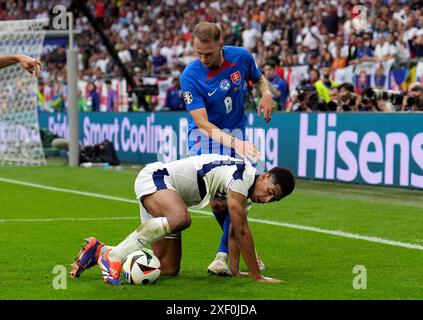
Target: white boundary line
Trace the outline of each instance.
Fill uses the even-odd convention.
[[[35,218],[31,218],[13,219],[14,218],[8,219],[9,218],[4,219],[0,219],[0,223],[17,222],[54,222],[75,221],[92,221],[113,220],[130,220],[141,219],[138,217],[102,217],[88,218],[84,218],[80,217],[82,218],[38,218],[40,219]]]
[[[0,219],[0,223],[17,222],[56,222],[79,221],[93,221],[116,220],[140,220],[140,216],[132,216],[130,217],[92,217],[86,218],[82,217],[78,218],[20,218],[22,219],[18,218],[17,219],[13,218]],[[211,217],[205,215],[203,216],[195,216],[191,218],[193,218],[197,219],[198,218],[209,218]]]
[[[362,235],[350,233],[338,230],[337,231],[308,226],[287,223],[253,218],[249,218],[248,221],[259,223],[295,229],[332,235],[346,238],[362,240],[387,245],[419,250],[423,250],[423,245],[419,245],[411,243],[396,241],[373,236]],[[38,184],[3,178],[0,177],[0,181],[3,182],[48,190],[85,196],[129,203],[137,203],[137,201],[124,198],[105,195],[101,194],[85,192],[74,190],[54,187]],[[82,221],[82,219],[88,219],[85,221],[98,220],[102,220],[106,219],[113,220],[135,219],[135,217],[111,217],[109,218],[70,218],[48,219],[44,219],[44,221]],[[15,221],[17,222],[22,221],[40,221],[40,219],[2,219],[0,222]],[[189,211],[200,214],[211,216],[213,215],[211,212],[203,210],[189,209]],[[136,219],[140,219],[137,216]]]
[[[110,200],[124,202],[133,203],[137,204],[138,203],[135,199],[133,200],[125,198],[111,196],[94,193],[80,191],[49,186],[33,183],[26,182],[17,180],[2,178],[0,176],[0,181],[3,182],[9,183],[31,187],[48,190],[67,193],[80,195],[92,197],[105,199]]]

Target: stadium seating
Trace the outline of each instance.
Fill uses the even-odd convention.
[[[259,65],[270,59],[276,63],[278,73],[289,82],[291,94],[284,109],[295,111],[299,79],[309,83],[311,70],[327,66],[331,67],[332,78],[353,83],[358,94],[366,87],[405,92],[412,83],[421,81],[423,70],[423,15],[417,0],[405,4],[401,1],[374,1],[366,3],[364,25],[357,27],[357,8],[346,1],[310,1],[306,2],[276,1],[256,1],[248,0],[197,2],[193,3],[183,0],[163,0],[146,3],[126,1],[88,0],[87,4],[115,47],[122,62],[139,77],[152,77],[159,80],[177,78],[183,69],[193,58],[192,31],[196,23],[202,20],[217,22],[222,26],[226,45],[244,46],[253,52]],[[79,51],[79,79],[88,82],[108,78],[121,79],[121,71],[102,45],[100,38],[81,13],[76,13],[76,28],[82,30],[84,36],[76,38]],[[55,85],[59,84],[61,92],[65,92],[63,85],[66,77],[64,65],[64,49],[59,47],[43,56],[44,62],[42,93],[46,99],[47,108]],[[49,17],[50,5],[49,1],[36,1],[16,2],[7,0],[0,9],[0,19],[5,20]],[[363,111],[400,111],[405,108],[401,105],[395,105],[390,101],[382,106],[378,105],[374,108],[357,108]],[[148,103],[161,108],[165,105],[166,85],[161,87],[159,98],[152,96]],[[128,111],[127,94],[122,90],[121,100],[116,111]],[[82,98],[86,98],[86,92],[81,92]],[[72,1],[64,1],[68,7]],[[363,69],[371,71],[363,75]],[[338,112],[343,110],[338,104]],[[101,111],[108,110],[104,106]]]

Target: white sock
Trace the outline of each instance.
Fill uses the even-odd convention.
[[[99,254],[99,256],[100,256],[104,255],[107,250],[114,248],[115,247],[111,246],[105,244],[105,245],[101,247]]]
[[[144,223],[127,237],[127,238],[116,246],[110,251],[109,255],[111,259],[116,260],[123,262],[126,256],[135,251],[143,248],[149,245],[153,242],[159,240],[172,233],[172,231],[169,225],[167,218],[163,217],[155,218],[149,220]]]
[[[112,249],[109,253],[109,257],[113,260],[117,260],[123,262],[124,258],[128,255],[134,251],[138,250],[140,248],[137,240],[138,238],[138,229],[133,232],[124,240],[116,246],[112,248]]]
[[[228,262],[229,258],[229,257],[228,253],[224,252],[217,252],[215,260],[222,260],[226,262]]]

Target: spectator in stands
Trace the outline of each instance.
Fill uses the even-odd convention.
[[[330,74],[331,71],[329,66],[326,66],[321,69],[322,77],[322,78],[314,83],[314,86],[318,94],[320,99],[321,99],[326,103],[330,101],[330,89],[333,87],[337,87],[338,83],[332,80],[330,80]]]
[[[374,61],[383,61],[391,59],[395,57],[397,53],[397,49],[396,46],[386,40],[384,35],[381,34],[378,41],[374,51]]]
[[[116,90],[113,89],[111,80],[107,79],[105,82],[107,89],[106,108],[107,112],[114,112],[118,111],[118,102]]]
[[[297,64],[301,65],[305,65],[309,63],[310,51],[309,47],[299,44],[297,47],[297,54],[295,57]],[[287,56],[286,58],[288,66],[289,65],[291,65],[289,62],[289,58],[293,57],[291,56]]]
[[[149,60],[149,54],[143,43],[141,43],[139,48],[134,58],[134,63],[135,67],[139,69],[141,73],[147,75],[145,76],[150,75],[151,68],[151,64]]]
[[[152,59],[153,73],[154,76],[158,76],[166,72],[167,65],[167,61],[166,57],[161,54],[159,49],[155,49],[153,55]]]
[[[132,57],[129,50],[129,45],[123,42],[117,45],[118,52],[118,55],[121,61],[126,64],[132,62]]]
[[[287,56],[289,56],[293,54],[291,47],[289,45],[289,44],[288,40],[283,40],[279,43],[281,43],[281,49],[279,54],[279,58],[282,62]]]
[[[226,44],[235,45],[242,45],[252,51],[257,62],[262,65],[270,56],[277,65],[282,65],[287,68],[297,65],[308,65],[312,68],[318,68],[329,60],[324,48],[326,45],[334,61],[332,68],[341,68],[344,62],[343,58],[347,58],[347,65],[364,61],[382,61],[392,58],[401,63],[410,63],[410,58],[423,57],[423,15],[418,1],[367,1],[367,27],[359,33],[352,22],[352,4],[342,1],[259,1],[251,0],[190,2],[185,0],[161,0],[145,2],[86,0],[87,4],[91,9],[98,22],[102,23],[105,31],[111,42],[115,44],[119,55],[130,70],[138,65],[143,76],[151,76],[170,77],[170,70],[175,70],[171,63],[189,64],[193,60],[192,38],[190,31],[199,20],[207,20],[220,23],[224,31]],[[76,28],[83,30],[83,37],[76,37],[79,53],[79,66],[80,78],[88,81],[112,76],[121,77],[122,73],[102,47],[100,39],[84,16],[78,14],[75,18]],[[0,4],[0,20],[30,19],[47,17],[50,6],[48,1],[42,0],[17,1],[7,0]],[[64,65],[66,58],[65,48],[58,48],[41,58],[46,62],[42,72],[45,83],[63,81],[66,77]],[[165,52],[166,62],[162,62],[153,54],[156,50]]]
[[[385,101],[381,99],[366,99],[361,96],[358,96],[358,98],[357,111],[362,112],[387,112],[391,111],[387,104],[387,101]]]
[[[105,9],[105,4],[103,0],[96,0],[95,7],[95,13],[96,19],[100,26],[103,27],[104,27]]]
[[[400,41],[397,40],[397,36],[392,32],[387,33],[387,41],[392,51],[394,56],[392,57],[394,58],[398,61],[402,60],[403,61],[407,61],[409,57],[409,53],[406,49],[406,44],[402,40]]]
[[[404,95],[403,103],[401,107],[401,111],[408,112],[415,112],[417,111],[422,112],[423,110],[423,86],[421,83],[417,83],[413,85],[412,85],[405,97]]]
[[[346,83],[342,83],[339,87],[338,102],[338,106],[337,110],[340,112],[348,112],[357,111],[357,106],[359,103],[359,101],[357,101],[357,96],[354,91],[354,86],[352,83],[344,82]]]
[[[89,91],[87,99],[87,107],[91,109],[91,110],[95,112],[99,112],[100,110],[100,100],[96,85],[92,82],[91,81],[88,85],[88,91]]]
[[[44,82],[40,81],[38,85],[37,96],[37,110],[40,111],[45,111],[45,102],[44,89],[45,85]]]
[[[165,110],[174,111],[182,111],[186,110],[184,101],[182,95],[182,93],[180,85],[179,78],[174,78],[172,81],[172,85],[171,85],[167,88],[165,106]]]
[[[416,56],[418,58],[422,58],[423,56],[423,27],[422,25],[422,29],[418,30],[416,34],[416,36],[413,40],[413,46],[415,50]]]
[[[65,47],[61,46],[60,46],[49,55],[49,61],[57,64],[63,67],[66,62],[66,51]]]
[[[338,45],[335,50],[335,54],[331,67],[332,72],[335,72],[338,68],[342,68],[346,67],[347,63],[347,59],[345,57],[341,56],[341,49]]]
[[[78,90],[78,96],[77,107],[79,112],[91,112],[92,110],[92,108],[87,106],[87,101],[83,95],[81,90]]]
[[[272,97],[275,102],[277,110],[281,111],[285,110],[286,101],[289,95],[289,90],[288,83],[275,72],[276,64],[271,60],[266,62],[263,66],[263,70],[266,78],[270,83],[269,88],[272,94]]]
[[[63,97],[61,88],[60,84],[56,83],[53,87],[53,97],[51,101],[50,102],[49,109],[58,112],[64,112],[65,110],[65,101]]]
[[[402,39],[406,44],[407,42],[407,47],[409,52],[409,56],[412,58],[416,56],[415,47],[413,42],[416,37],[419,30],[416,25],[416,18],[415,20],[414,16],[411,16],[406,19],[406,21],[404,29],[404,31],[402,34]]]
[[[349,46],[345,44],[344,43],[344,39],[343,34],[339,33],[341,34],[335,35],[337,36],[333,35],[329,36],[328,43],[329,41],[328,48],[332,56],[335,57],[336,53],[336,48],[340,48],[340,56],[346,58],[348,57],[348,52]]]
[[[318,47],[321,41],[322,41],[322,37],[319,30],[317,26],[312,24],[312,20],[311,18],[307,18],[305,22],[305,25],[301,31],[301,32],[297,37],[297,43],[301,43],[305,46],[309,48],[312,52],[318,52]]]
[[[309,76],[308,83],[310,87],[313,87],[316,82],[320,79],[320,73],[318,69],[311,68],[309,72]]]
[[[359,63],[365,61],[371,61],[373,56],[373,51],[370,46],[370,43],[366,44],[365,45],[365,40],[361,37],[357,37],[355,43],[355,49],[353,53],[352,54],[352,60],[350,60],[350,64]]]
[[[311,112],[313,111],[310,106],[309,103],[309,99],[310,95],[314,92],[314,89],[309,87],[303,87],[296,90],[293,95],[291,95],[292,102],[291,106],[287,109],[287,111],[296,112]]]
[[[274,28],[273,23],[269,23],[267,26],[266,30],[263,33],[262,39],[266,47],[270,46],[270,45],[280,39],[281,33],[280,35],[280,30],[274,30]]]
[[[337,9],[335,5],[328,5],[330,6],[326,6],[323,8],[324,12],[322,21],[327,30],[328,33],[336,34],[338,31],[339,18],[337,13]]]
[[[327,110],[330,111],[334,111],[338,112],[342,111],[341,108],[341,106],[339,102],[339,87],[332,87],[330,90],[330,100],[327,104]]]
[[[318,62],[319,67],[330,66],[332,66],[334,61],[334,60],[326,45],[322,45],[321,50],[321,54],[317,56],[318,58],[319,64]]]
[[[250,22],[248,20],[245,24],[244,30],[242,33],[242,43],[243,47],[247,48],[250,52],[255,52],[257,46],[257,42],[258,42],[261,36],[261,32],[257,29],[251,26]]]

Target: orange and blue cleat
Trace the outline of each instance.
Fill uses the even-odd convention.
[[[120,276],[122,268],[122,263],[119,261],[115,260],[111,260],[109,257],[109,253],[111,249],[110,249],[106,251],[106,252],[98,261],[99,266],[103,276],[104,282],[108,284],[115,285],[120,285],[121,281]]]
[[[97,264],[101,247],[105,245],[94,237],[90,237],[84,240],[86,241],[82,244],[82,248],[75,259],[71,267],[70,276],[73,278],[78,278],[83,271]]]

